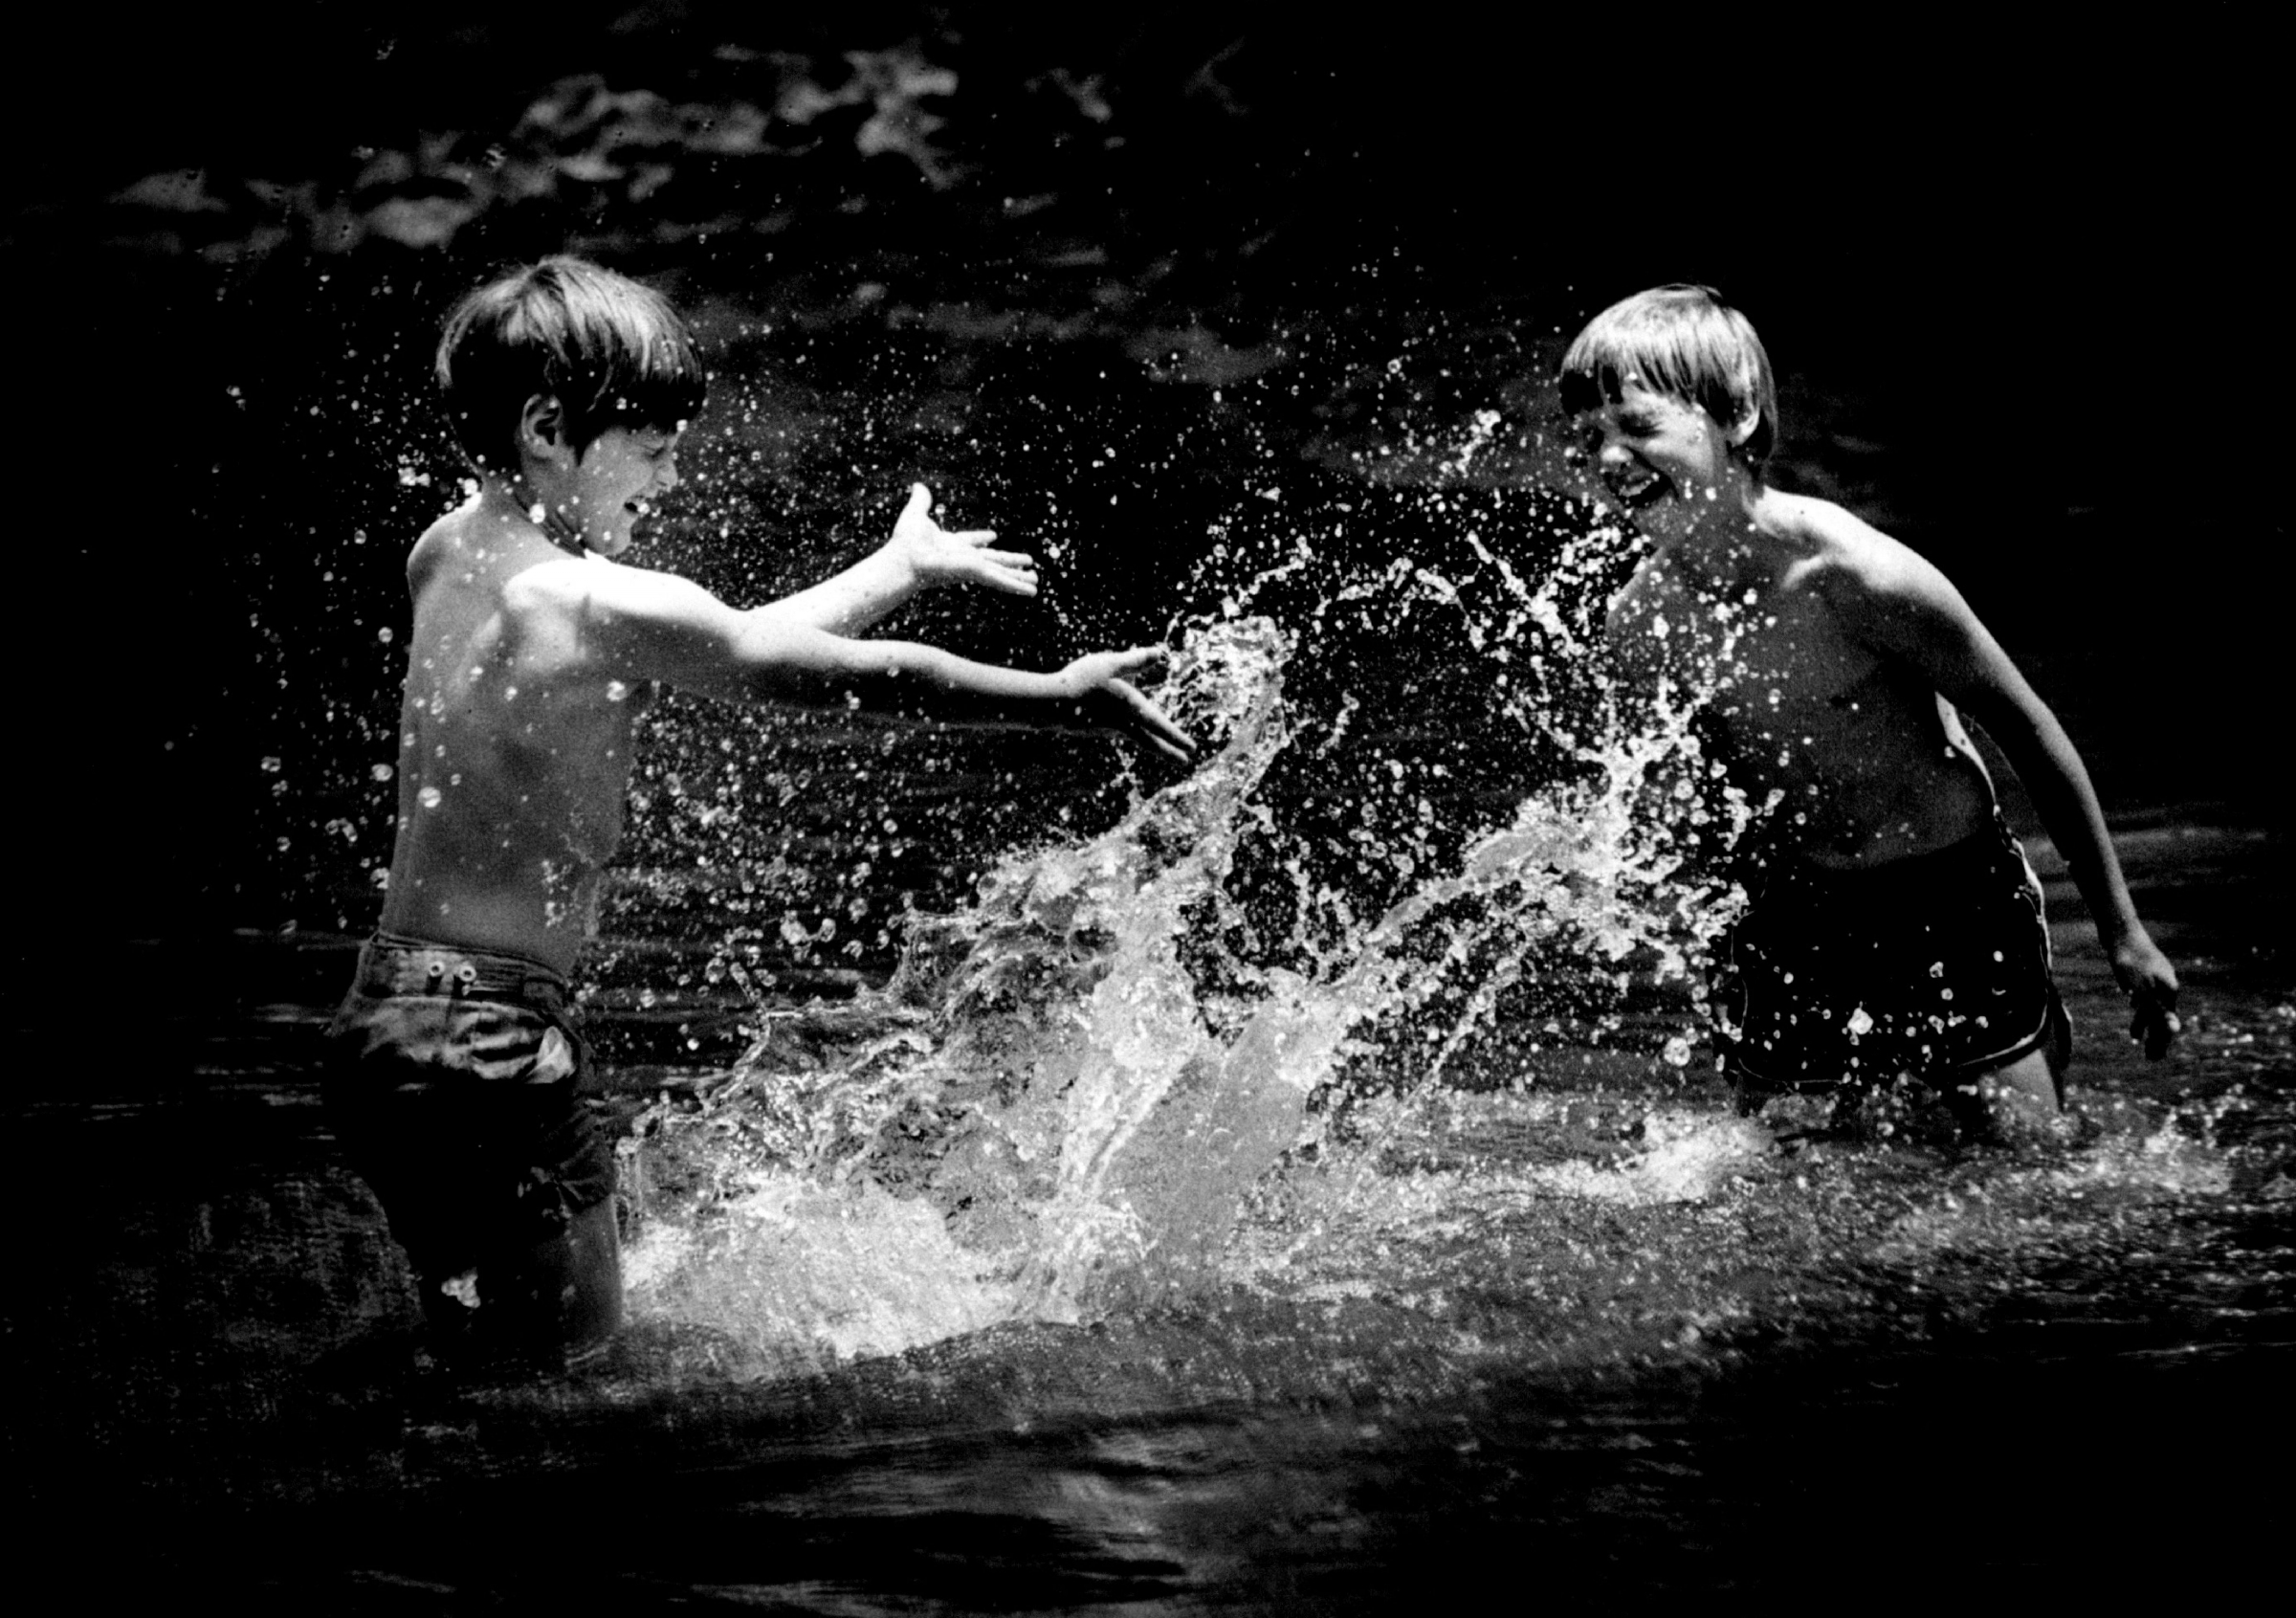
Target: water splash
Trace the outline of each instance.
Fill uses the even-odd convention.
[[[684,1246],[642,1248],[652,1302],[738,1330],[883,1350],[1010,1317],[1071,1322],[1209,1279],[1255,1186],[1281,1161],[1318,1149],[1362,1087],[1425,1086],[1524,989],[1554,976],[1580,1000],[1652,981],[1694,978],[1698,946],[1729,915],[1719,887],[1686,880],[1684,849],[1641,804],[1661,770],[1698,767],[1684,702],[1663,709],[1666,724],[1623,738],[1615,713],[1555,742],[1580,766],[1576,777],[1536,793],[1441,875],[1424,799],[1361,838],[1369,861],[1418,874],[1393,903],[1360,913],[1266,788],[1271,765],[1306,739],[1284,689],[1299,645],[1249,606],[1247,590],[1194,630],[1160,698],[1181,720],[1220,745],[1194,775],[1149,797],[1098,838],[1007,856],[984,878],[976,903],[949,916],[913,916],[893,981],[845,1006],[776,1013],[740,1071],[696,1109],[656,1107],[632,1149],[686,1185],[653,1210]],[[1658,1126],[1638,1164],[1574,1186],[1579,1194],[1645,1202],[1691,1198],[1745,1143]],[[1492,557],[1520,608],[1498,630],[1509,643],[1542,636],[1541,661],[1576,653],[1549,583],[1528,589]],[[767,1286],[745,1279],[768,1269],[874,1277],[890,1253],[899,1274],[864,1313],[798,1280]],[[1388,569],[1386,577],[1439,599],[1449,586]],[[1258,580],[1262,589],[1313,560],[1304,549]],[[1389,781],[1407,774],[1391,753],[1373,762]],[[818,1252],[798,1256],[807,1224],[818,1226]],[[1519,1087],[1536,1077],[1527,1064],[1498,1077]]]

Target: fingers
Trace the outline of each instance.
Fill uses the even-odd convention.
[[[1199,758],[1199,748],[1194,739],[1180,729],[1159,712],[1152,709],[1143,717],[1148,722],[1144,734],[1149,742],[1160,751],[1179,762],[1192,764]]]
[[[1032,563],[1015,566],[1001,565],[984,568],[969,576],[969,581],[999,591],[1027,597],[1034,597],[1040,589]]]
[[[896,524],[905,524],[920,520],[929,520],[932,499],[928,486],[920,481],[912,484],[908,499],[896,520]]]
[[[1159,750],[1180,762],[1194,763],[1200,753],[1194,739],[1181,729],[1145,696],[1124,681],[1112,679],[1106,687],[1125,702],[1137,732]]]
[[[2158,1059],[2165,1054],[2175,1037],[2181,1032],[2181,1021],[2169,1003],[2152,996],[2141,993],[2136,996],[2130,1032],[2130,1041],[2141,1046],[2150,1059]]]
[[[1159,751],[1179,763],[1192,765],[1198,761],[1199,752],[1194,741],[1158,714],[1151,716],[1144,713],[1138,734]]]
[[[1150,672],[1159,672],[1168,660],[1168,651],[1160,646],[1132,648],[1123,652],[1110,654],[1113,659],[1113,673],[1119,676]]]
[[[1097,653],[1070,665],[1069,674],[1086,681],[1086,711],[1098,708],[1094,722],[1112,725],[1139,737],[1174,760],[1193,765],[1201,753],[1195,740],[1169,719],[1152,700],[1120,676],[1159,669],[1169,657],[1165,648],[1151,645],[1119,652]],[[1104,705],[1112,700],[1118,706],[1113,712]]]

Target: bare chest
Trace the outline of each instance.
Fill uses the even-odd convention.
[[[1706,735],[1723,743],[1733,762],[1752,777],[1778,785],[1856,779],[1899,751],[1910,727],[1922,732],[1936,727],[1933,695],[1846,633],[1815,592],[1783,590],[1753,599],[1714,600],[1652,567],[1638,574],[1612,603],[1605,632],[1623,678],[1645,692],[1665,691],[1673,705],[1696,710]]]
[[[1808,591],[1718,599],[1691,590],[1667,572],[1647,568],[1636,574],[1610,606],[1605,633],[1625,677],[1644,686],[1663,680],[1696,694],[1718,712],[1754,718],[1765,713],[1821,714],[1846,706],[1843,698],[1870,678],[1880,660],[1845,636],[1821,601]]]

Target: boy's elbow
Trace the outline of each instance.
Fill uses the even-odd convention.
[[[2012,703],[1976,716],[1986,732],[2022,777],[2030,778],[2042,771],[2063,771],[2078,765],[2078,754],[2067,733],[2048,709],[2038,704]]]
[[[2027,690],[1990,704],[1978,716],[1988,732],[2005,748],[2023,746],[2050,750],[2070,746],[2069,738],[2055,715],[2040,698]]]

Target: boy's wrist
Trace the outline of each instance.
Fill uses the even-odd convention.
[[[931,581],[907,543],[897,537],[888,540],[880,553],[892,571],[890,587],[904,598],[930,587]]]
[[[2149,942],[2149,934],[2140,920],[2132,912],[2120,916],[2102,916],[2098,921],[2098,931],[2101,943],[2109,951],[2138,941]]]

